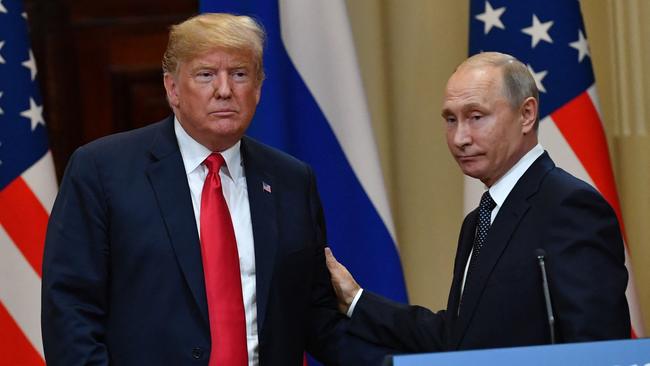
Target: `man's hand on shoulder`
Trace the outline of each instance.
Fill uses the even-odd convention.
[[[338,301],[339,310],[344,314],[347,314],[349,308],[358,292],[362,289],[361,288],[347,269],[340,263],[336,259],[329,248],[325,248],[326,263],[330,274],[332,285],[335,291]]]

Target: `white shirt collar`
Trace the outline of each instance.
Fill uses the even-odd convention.
[[[190,174],[198,168],[202,166],[203,161],[213,152],[192,138],[184,129],[176,116],[174,119],[174,127],[175,133],[185,168],[186,174]],[[241,153],[240,148],[241,144],[240,140],[229,148],[220,152],[224,158],[226,165],[225,171],[235,182],[244,175],[242,164]]]
[[[535,161],[539,157],[544,153],[544,149],[539,143],[524,155],[511,169],[494,184],[489,189],[490,194],[498,207],[502,206],[507,197],[518,181]]]

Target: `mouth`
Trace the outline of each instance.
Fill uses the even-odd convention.
[[[472,155],[457,155],[456,158],[458,162],[463,163],[468,163],[476,160],[481,157],[481,154],[474,154]]]
[[[225,117],[229,117],[234,116],[237,112],[234,110],[224,109],[226,110],[219,110],[211,112],[210,111],[210,115],[223,118]]]

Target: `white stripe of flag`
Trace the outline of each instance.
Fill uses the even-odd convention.
[[[344,1],[336,0],[315,2],[299,0],[279,0],[282,38],[290,58],[324,114],[356,175],[395,242],[395,230],[389,206],[368,110],[353,43]],[[322,57],[324,49],[336,49],[336,57]]]

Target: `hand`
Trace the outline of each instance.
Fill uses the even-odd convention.
[[[339,310],[344,314],[346,314],[353,300],[357,293],[361,288],[347,269],[340,263],[336,259],[333,255],[330,248],[325,248],[326,263],[330,273],[331,281],[337,297]]]

